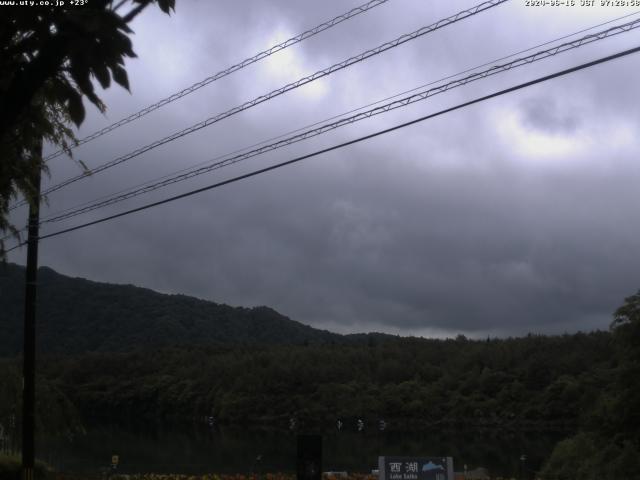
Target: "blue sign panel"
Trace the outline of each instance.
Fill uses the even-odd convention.
[[[379,459],[379,480],[454,480],[453,465],[452,457],[399,457],[381,456]]]

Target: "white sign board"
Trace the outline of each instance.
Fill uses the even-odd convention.
[[[379,456],[379,480],[454,480],[453,460],[452,457],[411,457]]]

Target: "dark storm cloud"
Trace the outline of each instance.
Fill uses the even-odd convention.
[[[628,70],[629,62],[620,62],[473,107],[355,146],[191,198],[42,243],[41,261],[64,273],[192,295],[234,305],[268,305],[304,323],[343,332],[375,330],[406,334],[443,335],[504,335],[606,328],[614,308],[640,285],[638,247],[640,235],[637,186],[639,179],[637,131],[640,115],[634,105],[638,72]],[[607,19],[564,14],[551,18],[524,9],[515,1],[400,48],[233,117],[51,196],[51,212],[184,168],[234,150]],[[173,19],[153,12],[136,23],[136,48],[141,59],[129,63],[133,95],[113,89],[104,93],[111,121],[356,5],[339,2],[281,2],[183,2]],[[78,149],[77,157],[96,165],[342,59],[473,5],[469,2],[392,2],[309,40],[278,57],[247,68],[110,135]],[[434,97],[431,101],[337,131],[145,197],[148,202],[350,139],[628,46],[630,38],[621,36],[600,45]],[[59,158],[51,172],[53,184],[78,171],[72,163]],[[82,129],[86,135],[106,121],[94,112]],[[81,218],[87,220],[122,210],[120,205]]]
[[[580,112],[573,111],[566,109],[561,109],[553,98],[541,98],[531,99],[524,103],[521,108],[525,111],[524,123],[529,127],[551,133],[571,134],[575,132],[580,124]]]

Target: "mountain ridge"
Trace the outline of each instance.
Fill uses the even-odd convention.
[[[344,335],[311,327],[288,317],[267,306],[248,307],[235,307],[181,294],[167,294],[129,284],[112,284],[63,275],[48,267],[39,268],[39,284],[37,312],[37,338],[38,350],[43,353],[72,354],[91,352],[122,352],[147,347],[159,347],[185,345],[244,344],[272,345],[361,343],[374,338],[394,337],[377,333]],[[24,298],[24,267],[8,263],[0,266],[0,356],[16,356],[22,350],[22,325]]]

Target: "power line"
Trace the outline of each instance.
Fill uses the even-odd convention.
[[[159,181],[101,200],[52,216],[43,220],[41,224],[61,221],[141,195],[175,183],[183,181],[239,162],[258,155],[281,148],[356,122],[427,99],[433,96],[467,84],[482,79],[554,56],[640,27],[640,18],[636,20],[576,39],[536,53],[501,65],[495,65],[488,69],[428,90],[422,91],[364,112],[344,118],[255,149],[242,153],[207,166],[189,170],[185,173],[166,177]]]
[[[304,130],[364,109],[438,83],[474,71],[478,69],[513,57],[517,55],[531,51],[594,29],[629,17],[638,15],[640,12],[636,12],[615,18],[539,44],[465,70],[399,93],[317,122],[262,141],[240,149],[216,157],[212,159],[172,173],[119,191],[63,210],[46,217],[42,223],[57,221],[54,217],[58,217],[69,212],[76,212],[86,206],[94,205],[105,200],[110,200],[125,194],[129,194],[144,187],[159,183],[164,180],[170,179],[180,174],[194,171],[200,167],[231,156],[250,149]],[[635,22],[614,27],[609,30],[613,30],[630,25]],[[10,239],[14,234],[8,234],[0,240]],[[606,32],[599,32],[583,38],[600,35]],[[608,31],[607,36],[612,36],[614,32]],[[27,230],[24,226],[18,233]],[[111,204],[116,202],[108,202]]]
[[[39,240],[50,238],[125,216],[168,203],[200,193],[284,167],[316,156],[383,135],[436,117],[457,110],[540,83],[620,58],[640,51],[640,46],[630,49],[548,75],[471,100],[410,121],[323,149],[283,162],[238,176],[204,187],[125,211],[96,220],[40,236]],[[6,251],[9,252],[23,246],[23,242]]]
[[[122,163],[153,149],[211,125],[240,112],[260,104],[316,80],[324,77],[386,51],[439,29],[457,22],[509,1],[510,0],[488,0],[469,9],[461,11],[454,15],[438,21],[428,26],[423,27],[411,33],[402,35],[395,39],[343,61],[263,95],[191,126],[117,158],[80,175],[68,179],[44,190],[40,197],[58,190],[68,185]],[[12,210],[27,203],[23,201],[10,208]]]
[[[489,65],[511,58],[517,55],[531,51],[594,29],[629,17],[638,15],[640,12],[636,12],[609,20],[545,42],[510,54],[494,60],[467,69],[458,73],[449,75],[422,85],[367,104],[362,106],[290,131],[216,157],[189,167],[174,172],[118,191],[62,210],[48,216],[45,220],[52,220],[53,217],[85,207],[132,191],[175,176],[186,172],[190,172],[200,167],[248,150],[305,130],[359,111],[364,109],[418,90],[459,76]],[[2,240],[9,238],[14,235],[7,235]],[[26,227],[20,230],[25,231]]]
[[[354,8],[347,12],[260,52],[238,63],[204,79],[145,108],[85,137],[70,147],[72,149],[89,142],[114,130],[138,119],[199,89],[207,85],[287,48],[356,16],[383,4],[390,0],[372,0],[367,3]],[[47,156],[45,162],[63,154],[66,150],[62,149]]]

